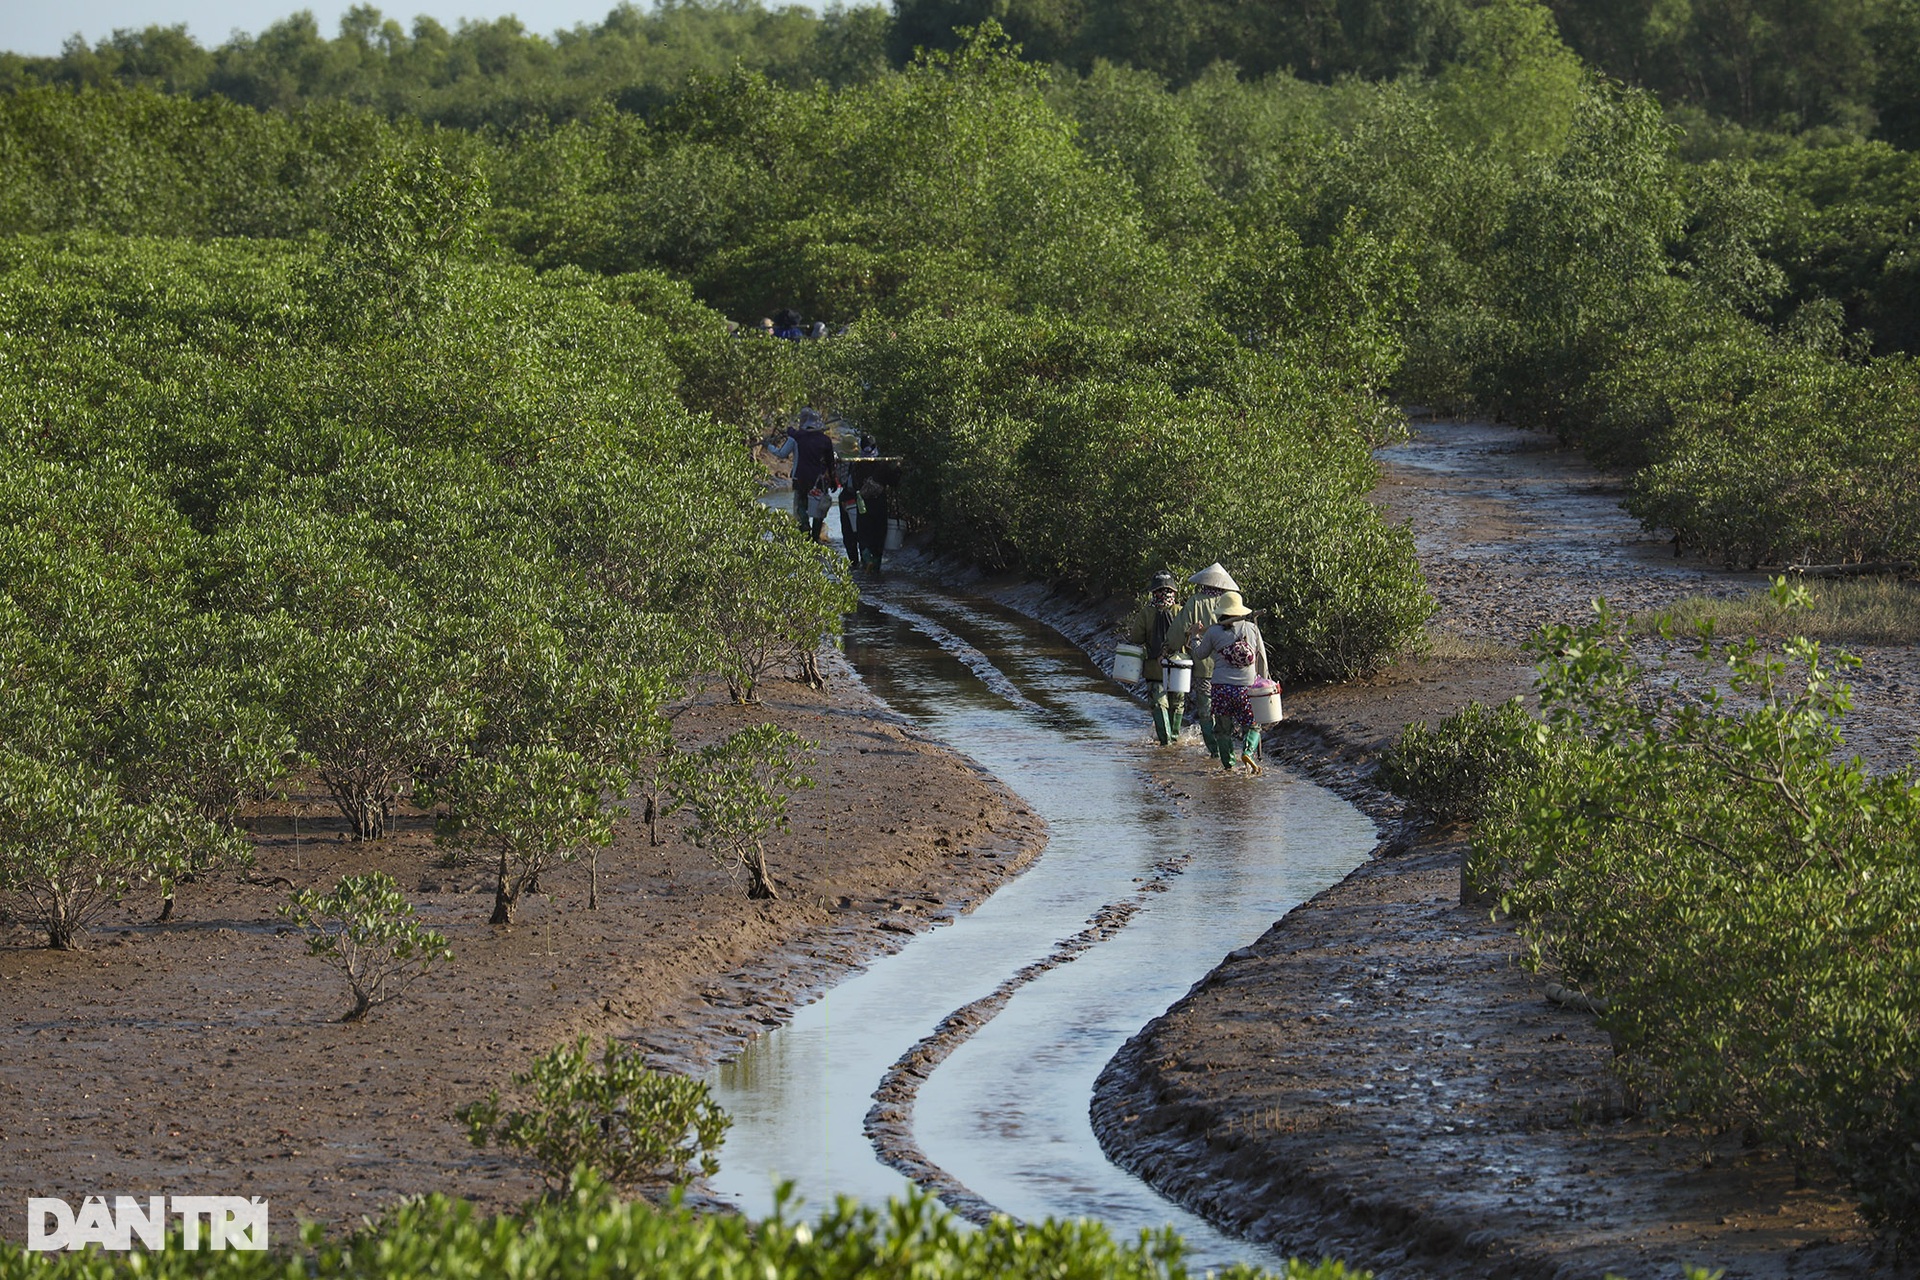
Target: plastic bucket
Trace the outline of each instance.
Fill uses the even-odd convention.
[[[897,551],[903,548],[904,542],[904,520],[889,520],[885,543],[885,549],[889,551]]]
[[[1193,663],[1189,658],[1167,658],[1162,660],[1163,676],[1165,693],[1188,693],[1192,689]]]
[[[1113,679],[1123,683],[1131,683],[1141,679],[1143,671],[1144,650],[1142,646],[1131,644],[1117,644],[1115,650],[1112,668]]]
[[[1279,722],[1283,719],[1282,692],[1278,685],[1267,688],[1254,690],[1250,696],[1250,706],[1255,723],[1262,726]]]

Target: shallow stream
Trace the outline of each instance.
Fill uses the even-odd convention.
[[[863,603],[846,628],[846,656],[876,695],[1004,780],[1049,823],[1049,846],[1034,866],[976,910],[841,983],[715,1075],[717,1097],[734,1118],[715,1189],[755,1216],[770,1211],[775,1181],[790,1179],[806,1204],[819,1208],[841,1194],[876,1203],[906,1190],[907,1180],[879,1160],[862,1124],[886,1070],[957,1008],[991,993],[1102,914],[1125,924],[1070,959],[1019,985],[1004,1006],[925,1080],[913,1111],[913,1138],[927,1159],[986,1203],[1019,1218],[1097,1216],[1122,1239],[1171,1222],[1204,1266],[1278,1260],[1217,1232],[1103,1158],[1086,1115],[1093,1079],[1119,1046],[1236,948],[1256,940],[1276,918],[1357,866],[1375,841],[1373,824],[1335,795],[1272,767],[1261,779],[1222,775],[1195,739],[1164,750],[1153,745],[1145,711],[1058,634],[991,601],[899,578],[863,585]]]

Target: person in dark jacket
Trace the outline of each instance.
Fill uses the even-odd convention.
[[[1178,654],[1184,648],[1185,638],[1178,626],[1176,582],[1172,573],[1161,571],[1153,575],[1148,596],[1134,612],[1128,626],[1128,641],[1144,648],[1143,671],[1156,739],[1163,747],[1177,740],[1183,724],[1186,694],[1165,692],[1161,658]]]
[[[886,547],[890,514],[890,491],[877,474],[869,474],[859,488],[859,496],[864,506],[857,532],[860,555],[859,563],[878,572],[881,567]]]
[[[771,451],[773,457],[793,460],[792,473],[793,511],[797,523],[815,537],[819,536],[823,524],[810,518],[808,510],[808,494],[823,476],[833,476],[837,468],[833,441],[818,413],[810,407],[801,410],[799,427],[789,429],[785,440]]]
[[[859,510],[861,503],[853,478],[854,469],[850,461],[844,458],[839,461],[837,472],[838,488],[836,499],[839,515],[842,549],[855,566],[859,565],[860,553],[857,532],[863,517]]]

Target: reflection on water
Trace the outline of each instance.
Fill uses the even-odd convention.
[[[775,1179],[790,1179],[813,1206],[843,1194],[876,1201],[905,1190],[906,1180],[878,1162],[861,1128],[873,1090],[890,1064],[955,1008],[982,996],[1076,930],[1101,906],[1134,897],[1167,858],[1193,856],[1116,936],[1026,986],[922,1085],[914,1123],[924,1154],[991,1203],[1019,1218],[1100,1216],[1122,1237],[1173,1222],[1206,1265],[1276,1259],[1217,1233],[1104,1160],[1086,1119],[1093,1078],[1126,1038],[1172,1003],[1232,949],[1255,940],[1275,918],[1357,866],[1375,837],[1370,822],[1332,794],[1271,769],[1261,780],[1221,776],[1195,742],[1166,750],[1153,747],[1146,714],[1059,635],[989,602],[897,581],[867,588],[869,598],[847,625],[846,653],[874,692],[940,738],[973,756],[1019,793],[1050,825],[1047,851],[1034,867],[956,925],[929,933],[833,989],[716,1076],[717,1094],[734,1119],[716,1186],[753,1215],[768,1211]]]

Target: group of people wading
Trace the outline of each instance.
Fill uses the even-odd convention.
[[[855,565],[879,570],[885,553],[890,511],[890,491],[882,471],[877,442],[869,435],[854,436],[854,454],[841,457],[821,415],[811,407],[800,410],[798,426],[789,427],[779,443],[767,442],[772,457],[792,461],[793,510],[796,521],[816,540],[827,541],[827,518],[837,510],[844,551]]]
[[[1153,576],[1147,597],[1130,618],[1127,641],[1141,650],[1141,674],[1146,683],[1156,740],[1166,746],[1180,738],[1188,701],[1186,693],[1168,689],[1167,674],[1191,669],[1192,709],[1209,754],[1218,756],[1225,771],[1242,767],[1250,774],[1260,774],[1261,723],[1258,711],[1263,695],[1277,694],[1278,686],[1270,677],[1264,640],[1235,582],[1218,561],[1187,578],[1194,592],[1182,605],[1174,575],[1163,570]]]

